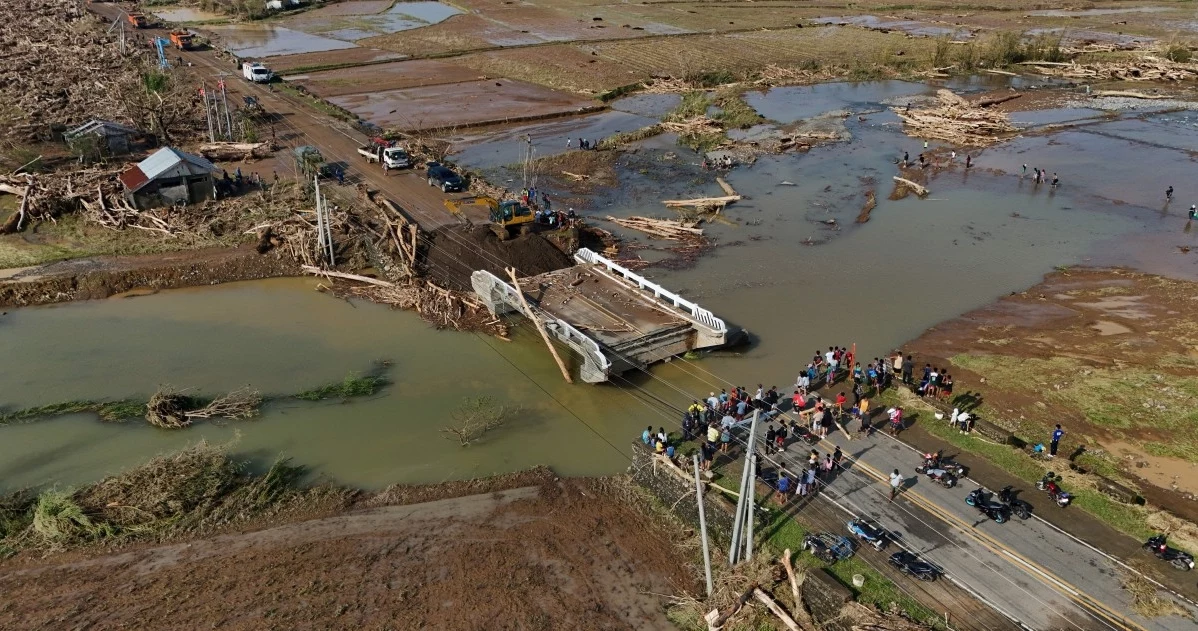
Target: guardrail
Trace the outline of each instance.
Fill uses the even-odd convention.
[[[688,313],[697,322],[721,334],[727,332],[727,326],[725,322],[706,309],[658,285],[606,258],[586,248],[580,248],[574,255],[577,262],[602,266],[612,273],[635,285],[643,291],[651,292],[655,300],[669,304],[675,308]]]
[[[580,351],[590,354],[593,364],[606,375],[611,366],[611,362],[603,353],[596,341],[565,321],[540,310],[540,314],[547,320],[547,326],[556,328],[554,334],[568,344],[576,344]],[[472,272],[490,277],[491,283],[518,312],[523,313],[520,298],[516,289],[507,282],[491,273],[484,270]]]

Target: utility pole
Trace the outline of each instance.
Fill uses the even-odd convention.
[[[742,476],[740,492],[735,517],[732,540],[729,552],[729,563],[734,566],[740,559],[742,544],[747,552],[747,556],[751,558],[751,545],[754,497],[755,493],[755,450],[756,430],[761,410],[755,409],[753,415],[745,455],[745,461]],[[747,541],[742,540],[742,535],[747,535]]]
[[[696,488],[697,501],[701,531],[702,545],[705,568],[705,573],[707,593],[709,598],[713,592],[713,583],[711,565],[711,559],[708,541],[707,529],[705,517],[704,496],[703,490],[699,476],[700,465],[699,454],[693,455],[693,466]]]
[[[218,76],[218,83],[221,93],[221,100],[224,110],[224,115],[226,134],[226,139],[231,142],[234,140],[232,128],[232,123],[227,101],[227,93],[225,79],[226,73],[220,73]]]
[[[204,100],[205,112],[206,112],[210,142],[216,143],[216,138],[214,130],[212,110],[211,110],[208,93],[206,87],[200,87],[200,93]]]
[[[330,221],[327,202],[320,190],[319,172],[313,175],[314,181],[314,195],[316,203],[318,256],[324,257],[331,268],[335,264],[334,252],[331,234]]]
[[[574,383],[567,367],[559,355],[547,333],[543,323],[539,317],[533,312],[525,298],[522,288],[520,287],[515,268],[509,266],[506,270],[511,279],[526,317],[531,319],[548,347],[566,382],[571,384]]]

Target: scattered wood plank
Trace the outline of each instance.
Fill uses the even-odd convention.
[[[991,69],[982,69],[981,72],[992,74],[1007,76],[1018,76],[1018,74],[1013,72]]]
[[[592,176],[583,174],[578,174],[566,171],[561,171],[562,174],[569,177],[575,181],[580,181],[588,179]]]
[[[684,207],[688,206],[695,207],[725,205],[742,199],[741,195],[730,195],[721,197],[709,197],[684,200],[663,200],[663,204],[670,207]]]
[[[210,160],[225,161],[235,161],[267,158],[274,152],[269,143],[242,143],[220,142],[202,144],[199,149],[199,153]]]
[[[903,185],[908,187],[918,195],[923,198],[928,195],[930,191],[925,187],[910,180],[894,175],[893,180]]]
[[[1023,62],[1019,62],[1018,65],[1040,66],[1053,67],[1066,67],[1076,65],[1071,62],[1059,62],[1037,61],[1027,61]]]

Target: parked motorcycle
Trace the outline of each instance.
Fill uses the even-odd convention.
[[[981,513],[997,523],[1004,523],[1009,520],[1012,509],[1005,504],[991,501],[989,494],[985,492],[981,487],[972,491],[966,496],[965,501],[968,505],[975,507]]]
[[[1012,513],[1025,520],[1030,518],[1033,509],[1032,505],[1025,501],[1018,499],[1012,486],[1008,485],[998,492],[997,497],[998,501],[1008,506]]]
[[[849,532],[860,540],[879,550],[885,547],[889,538],[889,534],[883,529],[862,519],[851,519],[846,525]]]
[[[953,488],[957,481],[956,477],[944,469],[924,469],[922,472],[931,480],[947,488]]]
[[[951,460],[946,459],[942,456],[940,451],[933,453],[925,453],[923,456],[923,464],[916,467],[916,471],[920,473],[924,473],[929,470],[941,469],[947,472],[956,478],[962,478],[967,476],[968,468]]]
[[[1060,488],[1058,482],[1060,479],[1054,472],[1048,471],[1043,478],[1036,483],[1037,489],[1043,491],[1060,507],[1064,507],[1070,504],[1072,499],[1071,495]]]
[[[1151,551],[1157,558],[1168,562],[1176,568],[1187,571],[1194,568],[1195,564],[1192,556],[1186,552],[1166,546],[1166,537],[1163,533],[1152,537],[1143,545],[1144,549]]]
[[[920,559],[917,555],[904,550],[892,554],[888,559],[889,564],[903,572],[920,580],[930,582],[936,580],[942,572],[938,566]]]

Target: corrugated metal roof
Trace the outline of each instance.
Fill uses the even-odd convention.
[[[117,132],[129,135],[140,134],[138,130],[110,121],[94,119],[84,124],[63,134],[68,139],[87,133],[91,133],[96,131]]]
[[[187,163],[194,174],[214,172],[218,168],[206,159],[165,146],[138,164],[120,175],[120,179],[127,189],[132,192],[138,190],[150,181],[174,168],[181,163]]]

